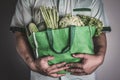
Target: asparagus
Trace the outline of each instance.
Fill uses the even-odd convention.
[[[44,20],[47,26],[47,28],[51,28],[54,29],[58,28],[58,24],[59,18],[58,19],[59,16],[57,11],[55,7],[50,8],[48,7],[41,6],[40,9]]]
[[[95,26],[97,30],[96,32],[96,36],[100,35],[102,32],[103,27],[103,23],[98,19],[88,16],[82,15],[72,16],[71,14],[65,15],[59,22],[59,13],[57,12],[57,8],[56,7],[48,8],[50,7],[41,6],[40,9],[44,20],[47,27],[47,28],[56,29],[58,28],[58,24],[60,28],[66,27],[70,25],[83,26]]]

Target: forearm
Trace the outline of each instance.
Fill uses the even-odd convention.
[[[27,37],[25,36],[26,35],[20,32],[15,32],[16,42],[16,47],[17,51],[22,58],[28,66],[32,69],[33,69],[35,68],[34,64],[34,60],[32,56],[31,55],[31,51],[28,44]]]
[[[94,39],[94,50],[97,56],[98,55],[104,57],[106,52],[107,44],[106,37],[105,33],[102,33],[100,36],[96,37],[94,37],[93,41]]]

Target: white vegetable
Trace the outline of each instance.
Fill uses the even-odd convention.
[[[71,25],[80,26],[84,26],[84,24],[81,20],[80,17],[77,16],[67,15],[61,19],[59,23],[59,26],[63,28],[63,27],[67,27]]]

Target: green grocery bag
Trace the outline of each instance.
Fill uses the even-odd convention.
[[[70,27],[58,29],[53,30],[51,29],[47,29],[46,31],[36,32],[32,32],[34,33],[29,36],[29,41],[31,45],[37,56],[37,58],[39,57],[50,56],[54,56],[54,59],[48,62],[49,64],[50,65],[51,65],[63,62],[69,63],[72,62],[78,62],[81,60],[78,58],[74,58],[73,59],[72,54],[77,53],[81,53],[94,54],[94,50],[93,41],[92,39],[95,34],[96,30],[97,29],[93,26],[81,26],[83,27],[77,26],[70,26]]]

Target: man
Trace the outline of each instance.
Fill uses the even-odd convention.
[[[32,55],[33,54],[29,46],[25,31],[27,25],[31,22],[38,24],[43,21],[43,20],[40,14],[39,7],[43,5],[49,7],[56,6],[58,11],[59,11],[60,16],[63,16],[70,13],[73,15],[80,14],[82,14],[98,18],[99,19],[103,22],[104,26],[108,26],[106,20],[106,19],[103,8],[103,4],[101,0],[18,0],[18,2],[16,6],[16,10],[14,15],[12,19],[11,25],[11,29],[14,33],[16,38],[16,47],[19,54],[31,70],[31,80],[95,80],[95,75],[93,72],[103,63],[105,55],[106,49],[106,37],[104,32],[98,37],[94,37],[94,39],[95,55],[82,54],[74,54],[73,57],[78,58],[83,58],[83,59],[82,63],[72,63],[66,64],[65,62],[58,64],[54,64],[56,65],[49,66],[47,62],[50,60],[54,59],[54,57],[52,56],[50,56],[38,59],[34,59]],[[72,73],[70,74],[57,74],[58,71],[62,71],[60,70],[66,70],[70,72]],[[88,8],[92,10],[90,11],[74,11],[74,9],[78,9],[77,8],[83,9],[81,8]],[[71,68],[68,67],[73,67]]]

